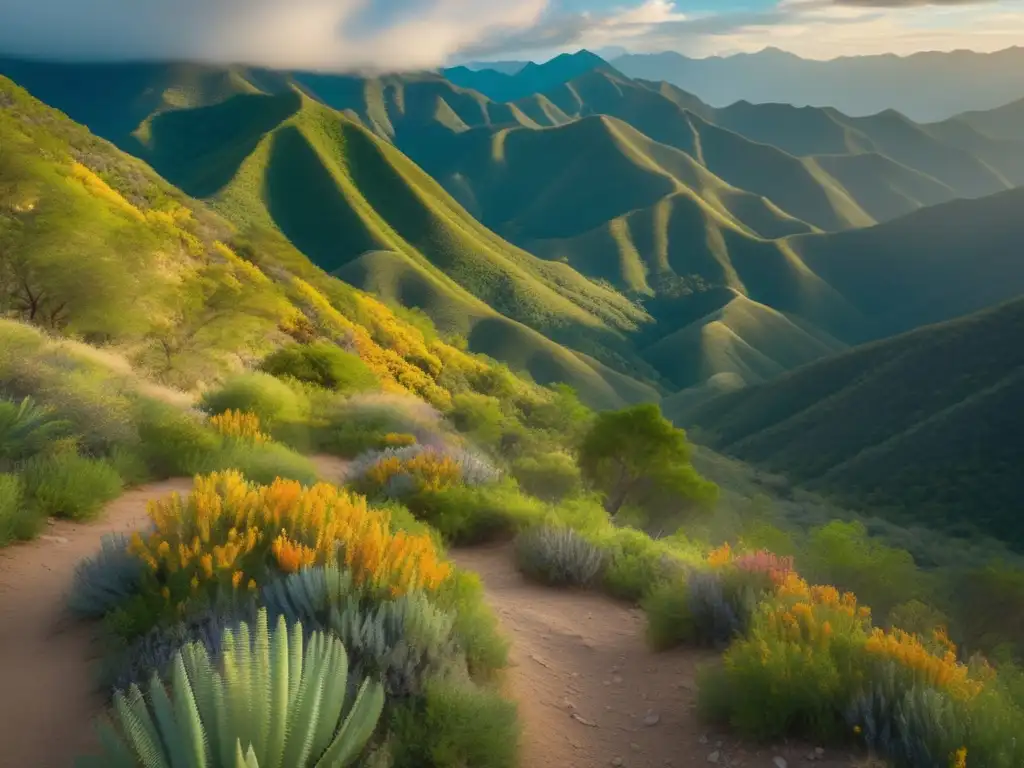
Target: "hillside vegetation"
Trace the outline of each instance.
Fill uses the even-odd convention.
[[[792,481],[833,493],[848,502],[881,510],[893,520],[937,528],[964,535],[976,530],[998,537],[1019,549],[1024,547],[1024,528],[1015,510],[1022,487],[1018,470],[1020,422],[1016,405],[1024,394],[1024,357],[1019,340],[1024,327],[1024,301],[1018,300],[961,319],[923,328],[886,341],[867,345],[793,371],[769,383],[726,394],[692,406],[666,407],[677,422],[699,431],[700,439],[727,453],[788,476]]]

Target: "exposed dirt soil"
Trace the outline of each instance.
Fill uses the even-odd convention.
[[[1,768],[69,768],[76,756],[85,753],[93,743],[93,720],[100,706],[94,681],[94,663],[98,654],[93,642],[94,628],[72,619],[64,612],[65,598],[71,585],[76,563],[96,552],[105,533],[135,531],[145,520],[146,501],[177,491],[186,494],[191,488],[191,480],[180,479],[148,485],[130,491],[108,506],[98,522],[83,524],[55,520],[37,541],[0,550],[0,746]]]
[[[590,592],[555,590],[530,584],[514,569],[511,549],[504,547],[457,551],[454,558],[461,567],[478,572],[485,583],[488,597],[512,642],[509,691],[518,701],[524,729],[522,768],[600,768],[607,765],[628,768],[657,768],[719,765],[776,768],[781,757],[790,768],[809,766],[840,768],[855,765],[853,756],[831,752],[815,755],[813,745],[749,746],[701,724],[696,715],[696,671],[700,664],[712,662],[715,655],[688,650],[655,654],[647,649],[644,639],[644,619],[640,611]]]

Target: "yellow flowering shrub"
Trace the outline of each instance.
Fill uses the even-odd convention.
[[[405,475],[412,478],[417,490],[438,491],[458,485],[462,478],[462,469],[458,461],[449,456],[437,451],[427,450],[408,458],[402,458],[398,456],[387,456],[381,459],[369,469],[363,482],[367,488],[375,490],[381,489],[393,478],[399,475]]]
[[[166,602],[179,607],[197,593],[222,588],[257,588],[273,573],[294,571],[336,558],[352,571],[357,584],[373,594],[396,596],[415,589],[436,590],[450,574],[450,564],[441,558],[428,535],[391,534],[388,514],[369,508],[364,497],[323,483],[307,488],[294,481],[279,479],[266,486],[248,483],[239,472],[231,471],[196,477],[194,490],[185,499],[178,494],[150,503],[148,513],[154,528],[148,536],[134,535],[129,548],[167,589]]]
[[[383,442],[386,447],[404,447],[416,444],[417,440],[414,435],[406,433],[396,433],[392,432],[384,435]]]
[[[272,440],[269,436],[261,431],[261,423],[258,415],[240,410],[229,409],[221,413],[213,416],[209,420],[210,426],[223,437],[253,444],[262,444]]]
[[[294,277],[293,285],[300,301],[304,303],[322,326],[333,334],[347,335],[352,339],[356,353],[381,380],[385,391],[409,392],[418,395],[437,407],[448,407],[452,399],[448,391],[438,385],[434,379],[443,367],[441,361],[429,351],[420,333],[411,327],[402,327],[392,313],[382,304],[368,297],[357,297],[358,307],[375,320],[380,327],[394,334],[396,348],[378,344],[364,326],[354,323],[337,310],[324,295],[313,286],[300,278]]]

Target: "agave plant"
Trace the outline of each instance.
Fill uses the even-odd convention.
[[[51,409],[36,404],[31,397],[25,397],[20,403],[4,398],[0,400],[0,471],[29,456],[43,449],[47,443],[67,432],[69,422],[55,418]]]
[[[168,678],[177,655],[184,647],[197,643],[203,645],[214,663],[221,658],[223,639],[228,629],[237,630],[239,623],[254,621],[257,615],[255,601],[248,601],[243,604],[207,607],[189,614],[178,623],[157,625],[135,640],[125,649],[105,660],[102,671],[102,683],[108,691],[127,690],[134,684],[144,684],[150,680],[154,672],[163,680]]]
[[[99,733],[104,755],[80,760],[81,767],[128,768],[158,766],[172,768],[342,768],[356,761],[375,729],[384,704],[383,686],[365,679],[359,686],[353,701],[348,705],[348,657],[342,642],[317,631],[304,643],[302,625],[296,624],[289,629],[281,616],[273,633],[269,631],[266,610],[260,610],[252,636],[246,623],[225,632],[221,662],[214,664],[203,644],[187,645],[175,658],[168,687],[154,674],[145,695],[137,686],[115,694],[112,721],[101,721]]]

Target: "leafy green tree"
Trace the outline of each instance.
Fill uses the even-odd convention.
[[[585,436],[580,449],[580,465],[587,483],[605,495],[606,510],[614,516],[624,505],[663,508],[667,505],[677,508],[690,507],[713,500],[717,494],[717,487],[700,476],[692,466],[690,448],[684,431],[674,426],[664,418],[657,404],[641,404],[624,410],[600,413]]]

